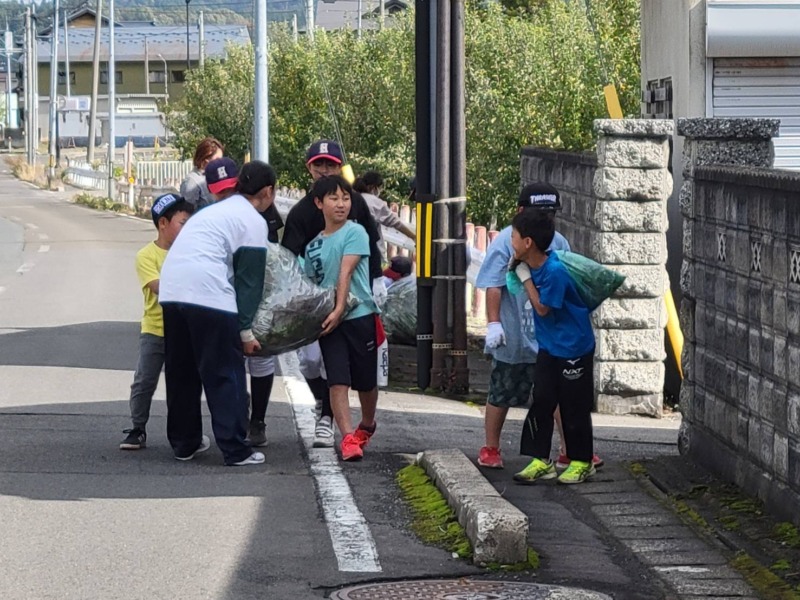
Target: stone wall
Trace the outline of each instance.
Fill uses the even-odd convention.
[[[800,277],[800,174],[770,169],[773,158],[772,137],[778,133],[778,121],[692,119],[679,121],[678,133],[686,137],[684,157],[685,182],[681,191],[681,208],[684,215],[684,261],[681,278],[682,292],[681,321],[685,342],[682,359],[684,374],[680,404],[683,414],[680,450],[765,501],[772,511],[798,523],[800,500]]]
[[[603,413],[661,415],[664,383],[664,327],[666,319],[663,296],[669,286],[666,271],[666,203],[672,191],[672,179],[668,169],[670,153],[668,140],[673,131],[672,121],[640,120],[597,120],[594,126],[598,137],[597,154],[573,154],[533,148],[523,149],[521,162],[522,184],[543,180],[555,186],[562,195],[563,212],[558,216],[558,228],[568,239],[573,249],[626,275],[627,280],[614,297],[606,301],[593,315],[597,343],[595,374],[596,409]]]

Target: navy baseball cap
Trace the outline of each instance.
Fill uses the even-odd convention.
[[[343,153],[340,146],[336,141],[330,140],[318,140],[309,147],[306,157],[306,165],[321,159],[326,159],[341,165],[344,161]]]
[[[518,206],[527,208],[529,207],[544,210],[557,211],[562,209],[559,192],[550,184],[537,182],[529,184],[522,189],[518,201]]]
[[[208,163],[205,169],[205,176],[209,191],[214,194],[218,194],[225,190],[235,187],[238,179],[239,170],[235,162],[226,156],[212,161]]]
[[[159,219],[165,214],[167,210],[176,204],[185,200],[183,198],[174,194],[166,194],[157,198],[154,202],[151,209],[151,214],[154,224],[158,226]]]

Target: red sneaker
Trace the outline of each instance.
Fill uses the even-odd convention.
[[[371,430],[367,429],[360,422],[353,435],[357,438],[362,447],[366,447],[369,442],[371,438],[374,434],[377,426],[377,423],[374,424]]]
[[[478,461],[479,465],[487,468],[500,469],[504,469],[504,464],[501,455],[501,449],[494,447],[485,446],[480,449]]]
[[[363,458],[363,452],[362,445],[358,438],[355,434],[347,434],[343,439],[340,446],[341,450],[342,460],[347,461],[359,460],[359,459]]]
[[[559,456],[556,462],[556,468],[560,470],[566,469],[569,465],[571,461],[566,455],[559,455]],[[592,465],[596,468],[601,468],[604,464],[604,460],[595,453],[592,458]]]

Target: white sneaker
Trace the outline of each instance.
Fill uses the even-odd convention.
[[[314,448],[332,448],[334,445],[334,432],[331,417],[325,416],[318,419],[315,429],[315,435],[313,445]]]
[[[265,455],[260,452],[253,452],[250,456],[243,460],[232,464],[232,466],[242,466],[262,464],[265,462]]]
[[[317,398],[315,398],[315,405],[314,409],[315,417],[318,421],[321,417],[322,407],[322,400]]]
[[[190,455],[183,457],[175,456],[176,459],[180,461],[187,461],[191,460],[198,454],[207,451],[210,447],[210,440],[208,436],[202,435],[200,446]]]

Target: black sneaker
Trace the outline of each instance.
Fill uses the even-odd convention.
[[[138,450],[146,447],[146,432],[138,427],[136,428],[124,430],[123,433],[129,434],[120,444],[120,449],[125,450]]]
[[[264,421],[251,421],[249,427],[249,432],[248,439],[251,447],[264,447],[268,444],[265,432],[265,425]]]

